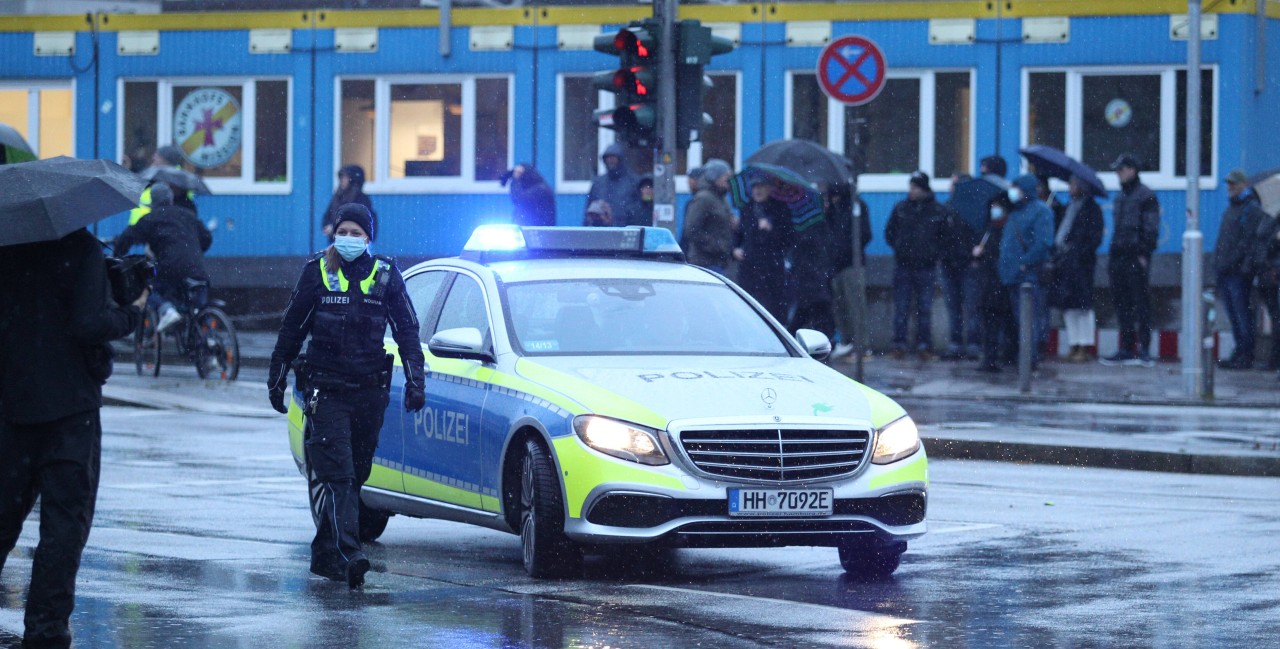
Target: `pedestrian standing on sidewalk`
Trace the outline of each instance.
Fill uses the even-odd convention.
[[[733,251],[734,258],[739,261],[738,285],[761,304],[783,326],[788,322],[788,302],[785,260],[790,243],[791,213],[785,204],[772,197],[772,185],[761,177],[751,182],[750,190],[752,200],[741,210],[739,244]]]
[[[1001,280],[1010,291],[1010,304],[1015,320],[1019,326],[1026,326],[1021,320],[1021,284],[1030,284],[1033,304],[1031,309],[1032,345],[1031,355],[1033,367],[1042,360],[1047,308],[1041,274],[1044,265],[1048,260],[1054,237],[1052,211],[1036,197],[1036,178],[1029,174],[1016,178],[1008,191],[1008,198],[1013,209],[1003,230],[998,268]]]
[[[19,537],[24,521],[40,498],[39,542],[33,557],[25,617],[24,647],[70,647],[69,619],[75,604],[76,575],[93,520],[99,477],[102,432],[99,415],[102,404],[101,387],[113,370],[110,341],[127,335],[140,324],[147,291],[130,305],[117,305],[112,298],[100,241],[83,228],[58,240],[0,247],[0,274],[6,279],[0,290],[0,432],[0,573]]]
[[[982,321],[982,356],[978,370],[991,373],[999,373],[1005,364],[1011,364],[1014,360],[1014,348],[1017,338],[1008,287],[1001,281],[998,269],[1004,227],[1007,223],[1010,210],[1008,197],[1002,194],[993,200],[989,209],[989,218],[986,230],[975,247],[971,250],[979,286],[979,310]]]
[[[722,274],[727,271],[734,247],[736,221],[725,198],[732,171],[728,164],[719,160],[711,160],[702,169],[701,188],[687,206],[682,240],[689,263],[704,267]]]
[[[838,358],[846,356],[854,351],[855,331],[855,279],[853,233],[854,221],[858,223],[861,242],[861,264],[865,269],[866,259],[865,250],[872,237],[869,208],[857,194],[856,185],[836,185],[824,193],[824,209],[828,215],[833,239],[832,253],[835,275],[832,282],[833,308],[839,342],[835,345],[831,357]]]
[[[1093,308],[1096,252],[1101,242],[1104,230],[1103,216],[1087,185],[1078,177],[1072,176],[1069,181],[1069,201],[1056,225],[1052,257],[1053,272],[1049,289],[1049,305],[1061,310],[1070,350],[1067,361],[1079,363],[1090,359],[1089,349],[1096,344],[1096,317]]]
[[[972,250],[979,243],[982,233],[976,230],[949,204],[944,206],[944,221],[941,251],[942,287],[949,325],[949,343],[942,355],[943,360],[978,359],[981,345],[979,308],[979,286]],[[965,175],[952,177],[952,192],[953,196],[956,183],[969,178]]]
[[[1265,369],[1269,371],[1280,371],[1280,219],[1264,213],[1253,240],[1253,248],[1251,253],[1253,270],[1256,276],[1256,283],[1262,303],[1266,309],[1271,323],[1272,331],[1270,354]]]
[[[1245,173],[1240,169],[1233,169],[1226,178],[1229,200],[1228,205],[1222,216],[1214,253],[1214,264],[1217,292],[1230,318],[1235,347],[1230,357],[1219,362],[1219,368],[1232,370],[1253,368],[1255,347],[1255,322],[1251,300],[1254,266],[1251,255],[1259,226],[1265,217],[1256,194],[1249,189]]]
[[[351,203],[356,203],[365,206],[372,216],[372,221],[376,229],[378,219],[370,198],[363,190],[366,176],[364,170],[360,165],[351,164],[341,167],[337,174],[338,185],[321,219],[321,231],[332,243],[334,239],[334,229],[336,225],[337,210],[342,206]]]
[[[307,262],[282,318],[279,336],[271,357],[267,386],[272,407],[282,414],[289,412],[286,406],[287,373],[309,336],[304,361],[296,376],[303,398],[303,413],[308,417],[304,443],[312,511],[316,522],[316,533],[311,545],[311,573],[357,588],[362,586],[370,564],[362,549],[360,527],[360,490],[370,475],[378,437],[388,404],[393,358],[384,349],[383,339],[388,326],[399,350],[405,376],[404,409],[413,413],[425,406],[424,359],[418,336],[419,324],[402,277],[391,258],[369,255],[368,246],[375,234],[370,213],[364,205],[350,204],[338,208],[334,244]]]
[[[1113,230],[1110,247],[1108,272],[1119,332],[1119,348],[1115,354],[1100,361],[1105,365],[1154,365],[1149,353],[1151,333],[1150,320],[1150,265],[1158,240],[1160,220],[1160,207],[1156,195],[1139,180],[1139,160],[1129,154],[1121,154],[1112,165],[1121,183],[1121,190],[1113,204]]]
[[[894,358],[903,359],[908,351],[908,335],[911,316],[915,316],[916,326],[914,342],[910,349],[919,354],[921,360],[933,359],[931,317],[944,222],[943,207],[937,202],[931,189],[929,176],[924,171],[915,171],[909,178],[908,197],[894,207],[885,229],[885,241],[894,251],[895,268],[893,279],[894,310],[892,352]]]
[[[531,164],[518,164],[499,179],[500,185],[510,184],[509,192],[513,207],[513,223],[520,226],[556,226],[556,215],[555,194],[541,174]]]
[[[626,163],[627,150],[622,144],[614,143],[606,148],[601,157],[606,172],[593,179],[588,192],[587,201],[588,206],[596,200],[602,200],[609,204],[612,215],[612,224],[616,226],[639,225],[652,226],[652,214],[645,214],[638,190],[639,178],[631,173]]]

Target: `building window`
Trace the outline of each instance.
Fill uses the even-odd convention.
[[[1175,68],[1126,68],[1122,69],[1028,70],[1024,77],[1025,107],[1023,134],[1024,144],[1042,144],[1061,149],[1103,174],[1104,182],[1115,187],[1114,175],[1110,174],[1110,164],[1122,153],[1132,154],[1140,161],[1145,183],[1158,187],[1175,188],[1185,182],[1186,111],[1186,72]],[[1201,175],[1206,178],[1214,179],[1215,69],[1205,67],[1202,71]]]
[[[497,77],[432,77],[360,79],[340,79],[337,87],[339,114],[335,166],[358,164],[366,170],[367,188],[370,192],[475,191],[500,191],[496,181],[511,165],[511,77]]]
[[[135,171],[147,167],[157,147],[171,142],[182,150],[186,164],[200,174],[215,193],[285,193],[289,192],[291,88],[288,80],[173,79],[169,80],[124,80],[121,85],[122,106],[119,115],[119,145],[124,161]]]
[[[74,156],[74,137],[75,123],[73,105],[73,91],[70,83],[55,83],[33,82],[16,84],[0,83],[0,122],[13,127],[27,140],[36,155],[41,159],[59,156]]]
[[[615,95],[594,89],[591,75],[570,74],[561,76],[559,86],[558,188],[565,192],[587,193],[590,180],[604,171],[600,154],[617,140],[612,130],[596,126],[594,112],[614,107]],[[740,98],[738,72],[706,72],[714,85],[706,90],[703,99],[703,112],[712,117],[712,124],[702,129],[687,150],[676,150],[676,176],[684,176],[689,168],[698,166],[713,158],[723,159],[736,168],[738,163]],[[653,161],[652,150],[645,147],[628,147],[626,163],[635,175],[652,175]],[[677,191],[684,191],[688,188],[683,178],[677,178]]]
[[[850,158],[859,172],[859,189],[866,191],[902,191],[911,172],[921,168],[936,179],[935,189],[945,189],[950,175],[971,172],[973,156],[973,84],[971,71],[894,71],[880,94],[872,101],[861,106],[845,106],[826,96],[818,86],[816,75],[810,72],[791,72],[787,88],[790,137],[815,141]]]

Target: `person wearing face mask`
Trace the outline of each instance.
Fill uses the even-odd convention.
[[[405,377],[404,410],[418,412],[425,406],[425,364],[418,333],[420,327],[402,277],[391,258],[369,254],[368,247],[375,234],[370,211],[362,204],[345,204],[337,210],[333,244],[307,262],[285,311],[271,362],[267,386],[272,407],[286,414],[287,373],[309,335],[305,357],[296,372],[308,425],[304,437],[312,509],[317,529],[311,548],[311,573],[359,588],[370,565],[361,547],[360,489],[369,476],[383,418],[388,405],[394,357],[386,353],[383,341],[388,324],[399,351]]]
[[[1012,210],[1002,233],[1001,251],[997,266],[1001,282],[1007,286],[1010,294],[1010,305],[1016,321],[1020,316],[1021,284],[1028,283],[1032,285],[1032,362],[1034,366],[1041,360],[1043,343],[1048,320],[1045,289],[1040,279],[1042,267],[1047,262],[1053,243],[1053,214],[1049,207],[1037,198],[1037,181],[1034,175],[1026,174],[1015,179],[1007,191]]]

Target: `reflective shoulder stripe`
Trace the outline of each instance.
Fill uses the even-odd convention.
[[[346,292],[349,287],[349,283],[343,274],[341,268],[337,269],[336,273],[331,273],[327,267],[325,257],[321,256],[319,260],[319,268],[324,284],[329,291],[335,291]]]
[[[139,206],[134,208],[130,211],[129,224],[131,226],[135,224],[144,217],[151,212],[150,202],[151,200],[151,187],[148,187],[141,193]]]
[[[380,271],[386,271],[390,269],[390,265],[386,262],[380,259],[375,261],[370,273],[367,277],[360,282],[360,288],[362,293],[368,295],[373,286],[377,276]]]

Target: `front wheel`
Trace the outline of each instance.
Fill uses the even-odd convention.
[[[873,580],[885,579],[891,576],[900,565],[901,557],[908,545],[905,541],[886,543],[857,538],[840,542],[837,547],[841,564],[845,571],[855,577]]]
[[[195,351],[197,372],[200,378],[215,378],[220,380],[231,381],[237,378],[240,365],[240,353],[236,333],[229,317],[215,306],[200,310],[197,323],[200,334],[197,347]]]
[[[582,563],[582,549],[564,535],[564,506],[552,459],[536,439],[527,439],[521,468],[520,515],[520,533],[523,555],[523,564],[528,574],[535,578],[562,578],[581,573]]]
[[[371,508],[360,501],[359,508],[359,538],[362,543],[367,543],[375,541],[382,535],[388,524],[391,513],[381,510]]]
[[[143,318],[139,326],[134,333],[134,353],[135,367],[139,376],[149,374],[154,377],[158,376],[160,372],[162,349],[162,336],[157,330],[158,315],[155,308],[146,307],[143,312]]]

